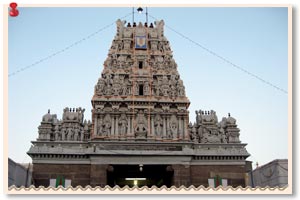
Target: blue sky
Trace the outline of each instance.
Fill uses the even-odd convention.
[[[190,121],[195,121],[195,110],[216,110],[219,120],[229,112],[237,120],[238,126],[241,130],[240,137],[243,143],[248,143],[247,149],[251,155],[250,160],[264,164],[272,160],[288,157],[288,95],[279,91],[240,71],[188,41],[166,27],[165,35],[170,42],[174,57],[178,65],[178,69],[185,86],[187,95],[191,102],[190,109]],[[115,24],[73,47],[51,58],[13,76],[9,77],[9,157],[18,162],[30,162],[31,158],[25,154],[31,145],[30,141],[35,140],[38,135],[38,127],[43,116],[49,109],[61,118],[64,107],[86,107],[85,118],[91,119],[91,100],[95,84],[103,68],[103,64],[116,31]],[[164,19],[165,24],[243,68],[281,88],[287,90],[288,73],[287,18],[287,8],[265,8],[149,8],[149,14],[159,19]],[[16,71],[54,53],[100,29],[112,23],[131,12],[131,8],[19,8],[20,14],[17,18],[9,18],[9,74]],[[135,14],[136,21],[145,21],[145,16]],[[129,16],[125,19],[131,22],[133,17]],[[155,21],[149,16],[149,22]]]

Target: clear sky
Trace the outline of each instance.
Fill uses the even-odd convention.
[[[187,95],[191,102],[190,109],[190,121],[195,122],[195,110],[216,110],[219,120],[230,112],[233,117],[237,119],[238,126],[241,130],[240,138],[243,143],[249,143],[246,147],[251,156],[248,160],[264,164],[275,159],[288,158],[288,95],[242,72],[183,38],[165,26],[165,35],[170,42],[174,57],[178,65],[178,69],[185,86]],[[114,24],[90,38],[69,49],[9,78],[9,157],[18,162],[32,162],[25,152],[29,150],[32,141],[38,137],[38,127],[44,114],[50,109],[52,114],[56,113],[61,120],[64,107],[86,107],[85,118],[91,120],[91,100],[95,86],[103,68],[103,64],[116,31],[116,25]],[[288,71],[288,25],[288,15],[287,8],[148,8],[149,14],[155,18],[164,20],[165,24],[216,53],[256,75],[287,91]],[[17,18],[9,17],[9,74],[14,72],[56,52],[89,35],[133,11],[132,8],[19,8],[20,14]],[[145,21],[145,16],[136,14],[135,21]],[[127,16],[126,20],[131,22],[133,16]],[[149,22],[155,21],[149,16]]]

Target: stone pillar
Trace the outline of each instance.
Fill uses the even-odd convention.
[[[183,124],[183,128],[184,140],[189,140],[188,126],[187,122],[188,124],[187,119],[187,117],[185,116],[182,118],[184,119],[183,122],[184,120]]]
[[[166,137],[166,116],[161,117],[163,118],[163,139],[167,138]]]
[[[147,117],[147,137],[148,139],[151,138],[151,116],[148,112]]]
[[[170,132],[171,130],[170,130],[170,115],[168,115],[166,116],[166,132],[167,132],[167,134],[171,134]],[[169,136],[168,136],[169,137]],[[169,139],[169,138],[168,138]]]
[[[129,139],[133,139],[134,138],[133,125],[133,117],[130,113],[130,115],[128,115],[128,131],[127,138]]]
[[[104,115],[102,114],[100,114],[101,126],[102,126],[101,129],[100,136],[104,137],[103,136],[103,131],[104,119]],[[99,122],[100,121],[97,121],[97,127]],[[97,132],[96,134],[98,134]]]
[[[118,124],[119,116],[116,116],[115,130],[115,138],[118,138],[119,134],[119,125]]]
[[[111,137],[112,139],[114,137],[114,133],[115,131],[114,132],[115,128],[114,130],[115,126],[115,119],[113,118],[115,118],[113,114],[112,119],[111,132]]]
[[[180,116],[178,116],[178,129],[179,135],[178,133],[179,137],[178,139],[181,140],[183,139],[183,135],[182,122],[182,117]]]
[[[129,114],[128,117],[127,124],[128,122],[127,127],[127,133],[126,134],[127,136],[130,135],[131,131],[131,117]]]
[[[130,135],[134,135],[133,125],[134,121],[133,116],[134,118],[133,114],[131,117],[130,128]]]
[[[108,165],[91,164],[90,179],[90,185],[93,187],[99,186],[104,187],[106,184],[107,186],[107,169]]]
[[[98,117],[95,113],[94,127],[94,132],[93,137],[97,136],[98,135],[97,131],[98,127]]]
[[[183,165],[175,164],[177,165],[172,165],[172,167],[174,170],[173,181],[173,185],[177,187],[183,186],[188,187],[191,185],[191,180],[190,165]]]
[[[155,137],[155,133],[154,124],[154,115],[151,115],[151,133],[152,137]]]
[[[131,124],[131,136],[134,136],[134,129],[135,121],[134,117],[135,117],[133,114]]]

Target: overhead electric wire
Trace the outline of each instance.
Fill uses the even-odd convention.
[[[228,64],[233,67],[234,67],[239,70],[260,81],[263,83],[268,85],[286,94],[288,93],[286,90],[281,88],[270,82],[251,72],[236,64],[206,47],[193,40],[171,27],[167,25],[165,25],[166,27],[180,36],[185,39],[206,51],[212,55],[220,59]],[[111,23],[103,27],[83,38],[60,50],[56,51],[56,52],[37,61],[31,64],[21,68],[9,74],[8,73],[8,77],[14,76],[15,75],[34,66],[47,60],[55,56],[68,50],[69,49],[94,36],[100,32],[108,28],[114,24],[116,23],[114,22]],[[132,15],[132,13],[128,13],[128,14],[122,17],[121,19],[123,19],[131,15]],[[155,20],[159,20],[158,19],[149,14],[149,16]]]
[[[268,81],[253,73],[236,64],[235,64],[229,60],[220,55],[204,46],[193,40],[169,26],[165,24],[166,27],[180,36],[192,43],[206,51],[212,55],[218,58],[227,63],[231,66],[236,68],[237,69],[262,82],[286,94],[289,93],[284,89],[283,89]],[[149,16],[155,20],[159,20],[158,19],[149,14]]]
[[[51,58],[59,54],[64,52],[77,45],[93,37],[100,32],[106,29],[115,24],[115,22],[113,22],[103,27],[92,33],[81,39],[76,41],[60,50],[56,51],[56,52],[49,55],[33,63],[19,69],[13,72],[8,74],[8,77],[14,76],[15,75],[36,65],[50,59]],[[133,14],[131,13],[129,13],[127,14],[120,19],[123,19]]]

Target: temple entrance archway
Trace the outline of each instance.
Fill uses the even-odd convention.
[[[154,185],[158,187],[165,185],[168,187],[171,187],[174,172],[171,166],[167,165],[112,165],[108,167],[107,174],[107,184],[112,187],[117,185],[123,187],[127,185],[130,187],[137,186],[141,187],[146,186],[150,187]]]

